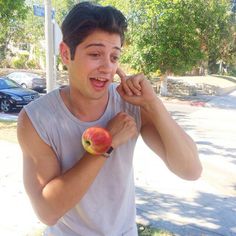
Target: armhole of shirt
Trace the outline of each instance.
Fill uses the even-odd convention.
[[[40,120],[39,115],[40,111],[36,111],[37,107],[36,109],[32,106],[25,106],[24,109],[30,120],[34,128],[39,136],[45,143],[51,147],[52,145],[50,143],[49,138],[47,134],[47,127],[44,126]]]

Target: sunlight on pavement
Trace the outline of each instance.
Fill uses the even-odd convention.
[[[42,227],[35,215],[30,204],[28,197],[26,196],[22,181],[22,165],[21,150],[17,144],[9,143],[4,141],[0,141],[1,151],[1,159],[0,182],[0,193],[1,191],[0,200],[0,220],[0,235],[9,236],[26,236],[33,228],[37,228]]]

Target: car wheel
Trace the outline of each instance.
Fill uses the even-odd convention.
[[[27,85],[24,83],[23,83],[20,85],[24,88],[27,88]]]
[[[1,110],[5,113],[10,112],[12,110],[12,106],[9,100],[7,99],[3,99],[1,102]]]

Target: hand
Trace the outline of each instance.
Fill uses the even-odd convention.
[[[118,68],[116,73],[118,74],[121,80],[121,82],[117,89],[118,92],[123,99],[128,102],[135,105],[144,106],[149,103],[155,100],[156,99],[156,95],[150,83],[145,77],[142,73],[130,76],[128,76],[119,68]]]
[[[119,113],[109,121],[106,128],[107,128],[112,136],[112,147],[115,148],[122,144],[126,142],[130,139],[133,138],[138,135],[138,131],[137,128],[136,123],[133,117],[124,112],[121,112]]]

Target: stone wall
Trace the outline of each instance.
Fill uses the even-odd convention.
[[[167,88],[169,97],[170,96],[176,96],[174,95],[181,96],[188,96],[207,95],[217,95],[219,92],[219,87],[213,85],[201,83],[192,83],[178,79],[168,78],[167,83]]]

